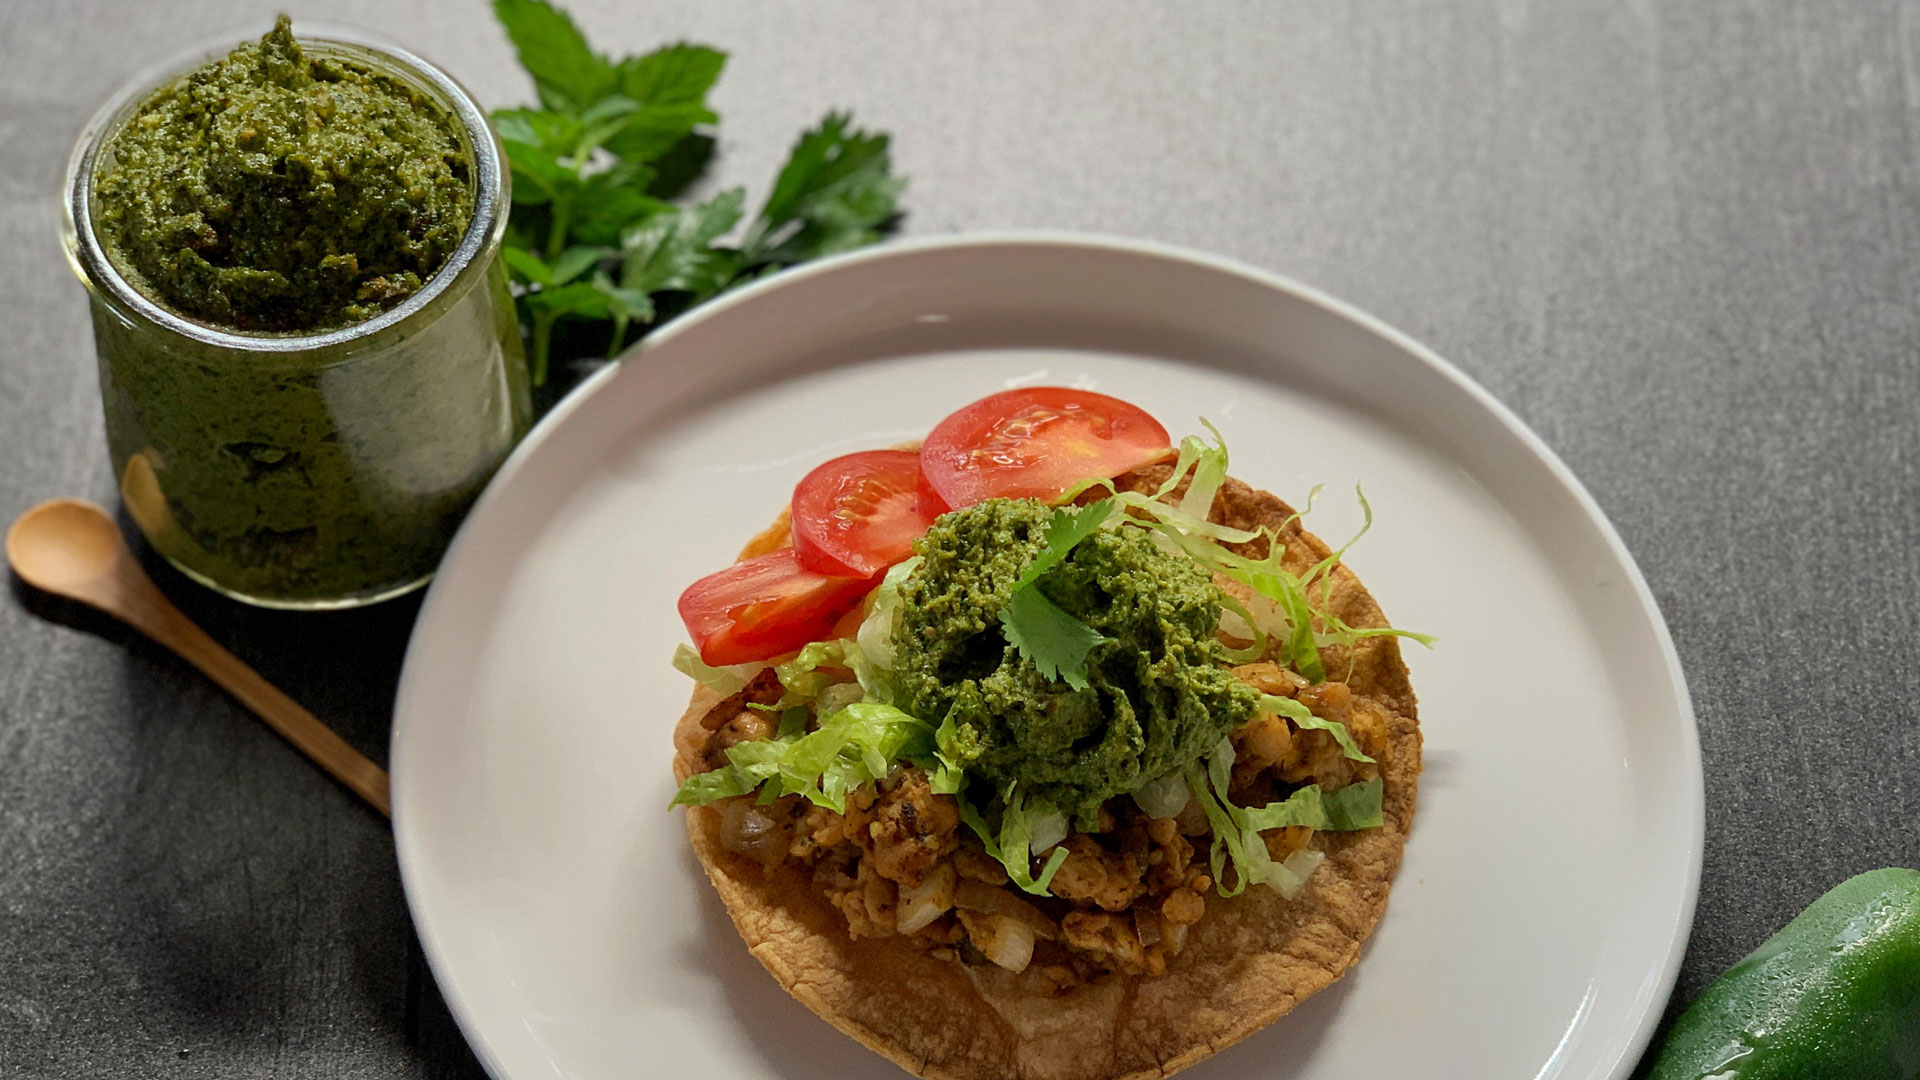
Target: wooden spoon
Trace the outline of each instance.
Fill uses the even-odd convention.
[[[384,814],[391,814],[387,773],[207,635],[169,601],[132,557],[115,522],[101,507],[81,499],[61,498],[39,504],[17,518],[6,535],[6,554],[18,576],[36,588],[83,603],[119,619],[181,657],[218,683],[305,755]]]

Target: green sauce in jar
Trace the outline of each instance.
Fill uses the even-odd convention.
[[[336,57],[307,57],[284,14],[268,35],[182,77],[147,98],[111,142],[96,187],[99,209],[95,224],[110,254],[151,295],[188,317],[243,331],[313,332],[361,322],[411,296],[442,266],[467,230],[473,207],[469,156],[459,144],[450,120],[400,79]]]
[[[195,579],[239,599],[279,607],[335,607],[370,602],[415,586],[430,576],[461,517],[531,420],[524,357],[499,251],[508,201],[507,179],[482,111],[452,80],[405,53],[332,40],[295,41],[284,16],[266,37],[174,76],[96,117],[70,170],[71,253],[90,291],[109,446],[125,503],[154,548]]]

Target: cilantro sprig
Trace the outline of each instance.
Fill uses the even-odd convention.
[[[1092,649],[1109,639],[1055,604],[1036,586],[1046,573],[1066,559],[1074,547],[1093,534],[1117,507],[1110,497],[1080,508],[1056,507],[1042,534],[1046,544],[1011,588],[1008,602],[998,615],[1009,642],[1047,678],[1062,680],[1075,690],[1089,689],[1087,662]]]
[[[693,204],[671,201],[701,176],[712,155],[717,116],[706,99],[728,60],[724,51],[682,42],[618,60],[595,52],[571,17],[545,0],[494,0],[494,10],[534,84],[539,107],[497,110],[492,116],[513,176],[513,204],[504,254],[528,337],[533,381],[542,384],[555,360],[556,327],[568,323],[562,360],[600,348],[609,356],[681,311],[773,270],[877,241],[896,218],[904,180],[892,174],[888,135],[855,129],[850,114],[832,111],[797,140],[769,195],[736,244],[724,242],[746,218],[746,191],[735,187]]]

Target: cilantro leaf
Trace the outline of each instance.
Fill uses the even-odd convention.
[[[567,14],[542,0],[494,0],[494,12],[516,49],[520,63],[532,77],[541,100],[547,109],[560,112],[580,110],[608,92],[616,82],[612,65],[591,50],[585,38]]]
[[[1091,535],[1110,517],[1117,505],[1113,499],[1107,498],[1080,508],[1066,507],[1055,508],[1043,532],[1046,547],[1037,555],[1013,586],[1016,592],[1033,585],[1045,572],[1065,559],[1074,547]]]
[[[1073,689],[1087,690],[1086,660],[1093,647],[1108,639],[1053,603],[1037,586],[1038,581],[1111,516],[1117,505],[1110,497],[1083,507],[1057,507],[1042,532],[1046,543],[1011,588],[1007,605],[999,615],[1010,642],[1047,678],[1065,680]]]
[[[1023,588],[1013,592],[1006,607],[1000,611],[1000,620],[1010,643],[1047,678],[1063,680],[1075,690],[1088,690],[1087,659],[1094,646],[1109,639],[1059,607],[1038,588]]]
[[[743,246],[751,263],[789,264],[872,243],[880,237],[879,227],[895,215],[898,197],[906,182],[890,174],[889,136],[850,130],[850,113],[828,113],[819,126],[800,136]]]

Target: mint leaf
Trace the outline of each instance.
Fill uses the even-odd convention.
[[[666,154],[698,125],[716,123],[719,117],[706,106],[706,96],[724,68],[727,54],[705,46],[678,43],[639,57],[628,57],[618,65],[616,77],[621,95],[637,104],[636,110],[602,143],[608,150],[630,161],[649,162]]]
[[[608,355],[694,304],[789,264],[874,241],[893,218],[903,182],[891,176],[886,135],[851,130],[849,116],[834,113],[801,138],[743,245],[721,243],[743,218],[744,192],[732,189],[691,208],[667,203],[697,182],[711,158],[715,138],[700,127],[718,122],[706,100],[728,60],[720,49],[683,42],[615,60],[595,52],[571,17],[546,0],[494,0],[494,10],[535,85],[541,108],[500,109],[492,115],[513,181],[513,204],[505,245],[536,387],[550,366],[554,324],[563,319],[604,322]],[[564,335],[570,354],[599,336],[590,330]]]
[[[621,245],[623,234],[637,223],[668,209],[669,205],[646,194],[645,190],[652,177],[652,171],[644,166],[621,162],[606,170],[587,176],[572,194],[569,205],[571,213],[567,221],[570,238],[573,242],[613,247]]]
[[[1087,659],[1093,647],[1108,639],[1056,605],[1038,588],[1025,588],[1013,592],[1006,607],[1000,613],[1000,620],[1010,643],[1047,678],[1063,680],[1075,690],[1088,690]]]
[[[889,136],[850,130],[851,114],[830,112],[816,128],[804,133],[794,147],[744,246],[751,263],[789,264],[871,243],[880,238],[879,227],[893,217],[906,182],[890,174]]]
[[[576,173],[558,161],[556,156],[538,144],[502,137],[502,144],[508,155],[513,184],[512,201],[515,207],[545,206],[558,200],[565,201],[580,184]]]
[[[582,129],[579,122],[567,114],[531,109],[502,109],[491,113],[492,126],[503,141],[536,147],[552,157],[570,154],[579,141]]]
[[[619,88],[625,96],[649,106],[692,106],[704,109],[706,95],[722,73],[728,54],[709,47],[682,42],[664,47],[644,55],[625,59],[618,66]],[[703,120],[710,123],[718,118],[708,112]]]
[[[543,283],[556,286],[566,284],[597,264],[600,260],[615,254],[614,249],[602,246],[578,245],[567,249],[551,266],[551,280]]]
[[[713,246],[717,239],[732,229],[743,215],[745,190],[737,188],[722,193],[705,203],[653,215],[627,231],[622,240],[624,252],[620,279],[625,286],[651,291],[687,291],[703,298],[723,289],[740,270],[739,253]]]
[[[611,64],[590,49],[584,37],[568,15],[542,0],[494,0],[494,11],[516,49],[520,63],[532,77],[541,101],[550,111],[580,111],[612,89],[616,78]]]
[[[503,259],[512,275],[519,280],[544,286],[553,284],[553,270],[548,264],[523,248],[512,246],[505,246],[502,252]]]

